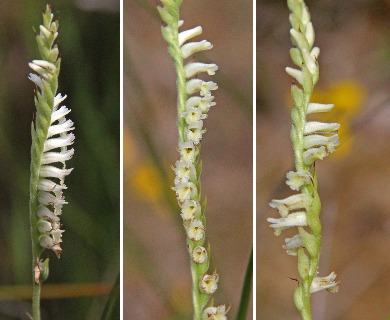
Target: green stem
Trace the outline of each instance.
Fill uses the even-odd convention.
[[[39,238],[38,231],[36,227],[37,223],[37,198],[37,187],[39,176],[39,169],[40,165],[41,151],[39,157],[36,157],[37,149],[37,145],[31,149],[32,157],[30,188],[30,224],[32,244],[32,271],[33,293],[32,297],[33,319],[36,320],[40,320],[40,302],[41,284],[35,282],[34,268],[39,258],[42,251],[39,244]],[[35,135],[35,132],[31,133]]]
[[[193,302],[194,312],[193,320],[201,320],[202,306],[200,301],[199,280],[199,276],[197,271],[192,261],[192,259],[190,264],[191,266],[192,286],[192,298]]]
[[[32,306],[33,316],[33,320],[39,320],[41,319],[40,312],[40,300],[41,288],[41,284],[36,284],[34,280],[33,281],[33,302]]]

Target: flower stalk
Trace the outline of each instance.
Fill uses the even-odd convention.
[[[336,123],[323,123],[316,121],[308,121],[306,117],[310,114],[330,111],[334,105],[327,104],[311,103],[310,99],[319,77],[318,55],[320,51],[318,47],[314,47],[315,34],[308,9],[303,0],[288,0],[287,3],[291,13],[289,19],[292,26],[290,33],[292,42],[295,47],[290,50],[291,59],[297,68],[286,67],[286,72],[295,79],[290,89],[293,102],[291,114],[292,121],[291,136],[295,159],[295,171],[288,172],[286,184],[292,189],[300,192],[281,200],[271,200],[270,206],[277,209],[281,215],[280,219],[267,218],[278,237],[284,229],[297,227],[298,233],[290,238],[286,238],[283,247],[288,255],[297,256],[298,260],[298,273],[302,280],[295,290],[294,295],[294,303],[304,320],[312,319],[310,303],[311,294],[324,289],[330,292],[337,292],[336,274],[332,272],[328,277],[317,277],[321,244],[321,233],[322,227],[319,217],[321,209],[321,203],[317,188],[317,179],[314,165],[316,160],[321,160],[334,151],[339,142],[339,138],[337,134],[340,125]]]
[[[177,104],[179,145],[178,149],[180,156],[173,169],[175,173],[175,190],[187,238],[187,246],[189,254],[192,278],[192,294],[194,310],[193,320],[210,319],[226,319],[227,310],[225,306],[214,307],[211,297],[217,289],[219,278],[217,273],[208,274],[210,251],[209,246],[205,246],[206,231],[205,200],[202,205],[200,177],[201,171],[200,146],[203,135],[206,130],[202,128],[210,107],[215,105],[211,92],[218,88],[216,83],[192,77],[202,74],[214,75],[218,68],[216,64],[208,64],[197,62],[184,63],[184,60],[198,52],[211,49],[213,44],[205,40],[197,42],[187,42],[203,32],[200,26],[187,30],[179,32],[179,28],[183,25],[183,21],[179,19],[179,10],[182,0],[162,0],[163,7],[157,7],[163,21],[162,34],[168,45],[168,51],[172,58],[177,73],[177,89],[178,95]]]
[[[36,110],[36,115],[31,128],[32,139],[31,154],[30,201],[30,217],[32,244],[33,272],[33,320],[40,320],[40,297],[41,283],[47,279],[49,271],[49,258],[42,259],[42,255],[45,249],[52,250],[60,259],[62,236],[63,230],[61,229],[60,218],[62,207],[66,203],[63,196],[63,190],[67,188],[64,182],[65,177],[73,170],[66,168],[65,162],[73,157],[74,149],[67,149],[74,142],[74,135],[69,132],[74,129],[73,122],[65,117],[70,111],[67,107],[60,105],[66,97],[57,93],[59,72],[61,62],[57,45],[55,43],[58,36],[58,21],[53,21],[53,15],[50,7],[48,4],[43,13],[43,23],[39,28],[39,33],[36,37],[41,60],[33,60],[29,65],[34,72],[29,75],[29,79],[35,84],[35,95],[34,99]]]

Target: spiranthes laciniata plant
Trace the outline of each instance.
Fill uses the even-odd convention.
[[[216,292],[219,278],[216,272],[208,273],[210,253],[209,247],[205,247],[206,229],[205,202],[201,203],[200,175],[201,171],[200,152],[200,143],[204,134],[203,123],[211,106],[214,106],[212,91],[217,89],[216,83],[193,77],[199,74],[206,73],[212,76],[218,68],[216,64],[207,64],[199,62],[191,62],[184,65],[184,60],[200,51],[212,49],[212,44],[205,40],[197,42],[188,42],[193,38],[201,34],[203,29],[199,26],[188,30],[178,32],[184,21],[179,20],[179,10],[182,0],[162,0],[164,7],[157,7],[163,21],[162,32],[164,38],[168,44],[168,50],[173,60],[177,75],[177,87],[178,97],[177,101],[179,144],[178,149],[180,157],[173,168],[175,174],[174,187],[179,205],[181,209],[181,216],[186,233],[188,253],[189,251],[192,280],[192,294],[194,310],[194,320],[205,319],[214,319],[225,320],[227,311],[225,305],[214,307],[213,300],[208,304],[212,295]]]
[[[29,65],[34,72],[29,75],[29,79],[35,84],[35,97],[36,115],[31,128],[32,139],[31,156],[30,201],[30,214],[33,262],[33,320],[40,320],[40,292],[41,284],[48,276],[48,259],[43,260],[42,255],[45,249],[52,250],[60,259],[62,236],[63,230],[61,229],[60,218],[65,201],[63,195],[63,190],[67,188],[64,182],[65,177],[73,170],[66,168],[65,162],[73,157],[74,149],[67,149],[74,142],[74,135],[69,132],[74,129],[72,121],[66,119],[69,109],[61,104],[66,97],[57,92],[61,60],[59,56],[59,50],[55,43],[58,36],[58,21],[54,21],[50,6],[48,4],[43,13],[43,23],[40,27],[36,39],[41,58],[37,60],[33,60]]]
[[[337,292],[336,274],[332,272],[328,277],[317,277],[321,244],[321,223],[319,217],[321,209],[321,204],[317,188],[317,179],[315,171],[315,161],[324,158],[334,151],[339,142],[337,132],[340,126],[336,123],[325,123],[314,121],[310,121],[306,118],[311,114],[330,111],[334,106],[330,104],[322,104],[310,102],[314,87],[318,80],[319,74],[318,56],[320,51],[318,47],[314,47],[314,31],[309,12],[303,0],[287,0],[288,6],[291,12],[289,19],[292,26],[290,33],[294,48],[290,49],[291,59],[298,69],[287,67],[286,72],[295,79],[291,87],[291,94],[293,102],[291,113],[292,122],[291,137],[295,159],[295,170],[287,173],[287,184],[292,190],[300,192],[281,200],[271,200],[270,206],[277,209],[281,215],[280,219],[267,218],[278,237],[284,229],[297,228],[298,233],[290,238],[286,238],[284,247],[288,255],[297,256],[298,260],[298,270],[301,280],[294,293],[294,302],[303,319],[312,319],[310,303],[311,294],[325,289],[330,292]]]

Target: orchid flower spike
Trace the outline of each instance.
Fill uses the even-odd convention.
[[[58,35],[58,21],[53,21],[53,15],[48,5],[43,15],[43,24],[39,27],[40,31],[36,38],[41,55],[41,59],[32,61],[29,66],[36,73],[30,73],[29,78],[35,85],[35,93],[36,119],[32,126],[31,177],[31,201],[30,205],[32,228],[32,236],[34,244],[34,260],[39,258],[41,253],[45,249],[53,250],[59,259],[62,250],[61,246],[63,230],[61,228],[60,217],[63,205],[66,204],[62,191],[66,189],[65,178],[73,169],[66,168],[66,162],[71,159],[74,153],[74,149],[69,147],[73,144],[75,137],[73,133],[74,125],[72,121],[67,118],[71,110],[62,104],[66,97],[57,92],[59,71],[61,62],[57,45],[55,41]]]
[[[218,309],[206,308],[208,302],[217,289],[219,277],[216,273],[208,276],[207,271],[210,263],[209,259],[210,253],[209,248],[204,246],[206,240],[205,207],[201,200],[201,192],[200,175],[201,171],[200,148],[203,137],[206,131],[204,127],[205,120],[211,107],[215,106],[214,97],[211,93],[218,88],[216,83],[202,78],[214,75],[218,68],[217,64],[194,61],[185,63],[186,59],[201,51],[210,50],[213,46],[208,40],[193,40],[202,34],[203,29],[199,26],[183,31],[178,30],[185,22],[179,19],[179,9],[182,1],[170,0],[161,0],[163,6],[157,8],[164,24],[161,29],[164,38],[168,44],[168,50],[173,60],[177,75],[178,107],[177,105],[179,144],[178,149],[180,158],[173,168],[175,175],[173,191],[175,191],[187,239],[187,246],[191,262],[191,269],[193,288],[194,319],[200,320],[207,315],[207,319],[226,319],[224,306],[218,307]]]
[[[286,178],[286,184],[293,190],[299,192],[280,200],[272,200],[269,205],[277,210],[282,218],[268,218],[267,220],[278,237],[284,229],[293,228],[298,231],[293,237],[285,239],[283,247],[289,255],[298,257],[298,271],[303,284],[297,287],[294,294],[294,302],[303,319],[312,319],[310,304],[310,294],[326,288],[329,292],[337,292],[337,285],[334,272],[326,278],[315,277],[318,268],[321,245],[321,232],[322,228],[320,218],[321,204],[317,188],[317,179],[315,173],[315,161],[323,159],[335,151],[340,142],[337,132],[341,126],[337,123],[330,123],[308,120],[306,116],[313,114],[332,111],[333,104],[323,104],[309,102],[319,77],[319,67],[318,60],[320,49],[314,46],[315,35],[308,8],[303,0],[286,0],[291,13],[289,18],[292,27],[290,33],[294,47],[290,51],[291,58],[296,68],[287,67],[285,72],[296,80],[291,87],[291,94],[293,105],[291,112],[292,124],[290,135],[294,151],[295,161],[295,170],[287,173]]]

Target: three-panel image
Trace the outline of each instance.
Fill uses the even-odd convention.
[[[150,320],[300,320],[361,320],[390,319],[390,146],[390,1],[384,0],[351,1],[339,0],[212,0],[51,0],[0,1],[0,320]]]

